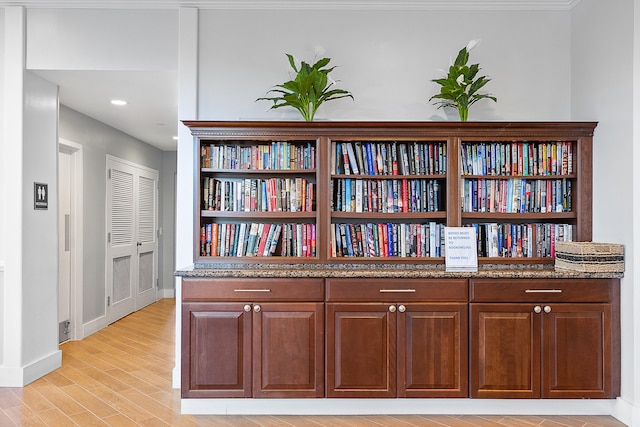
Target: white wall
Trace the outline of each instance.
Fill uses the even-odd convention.
[[[0,295],[4,296],[4,248],[5,244],[4,221],[4,209],[5,204],[4,189],[5,178],[3,173],[0,173]],[[4,82],[5,56],[4,52],[5,38],[5,18],[4,9],[0,9],[0,82]],[[5,142],[4,137],[4,121],[0,119],[0,165],[4,164],[4,146]],[[0,303],[0,331],[4,330],[4,304]],[[4,340],[0,340],[0,366],[4,365],[3,362],[4,348],[3,350]],[[0,84],[0,99],[5,100],[4,89],[4,84]],[[4,102],[0,102],[0,117],[4,117]]]
[[[0,82],[5,82],[5,16],[4,9],[0,9]],[[4,226],[4,207],[3,174],[0,174],[0,265],[4,265]],[[3,148],[4,144],[4,121],[0,119],[0,164],[3,164],[4,154]],[[0,100],[5,100],[4,88],[4,84],[0,84]],[[4,101],[0,103],[0,117],[4,117],[5,105]],[[2,317],[0,311],[0,320]],[[2,352],[0,347],[0,349],[0,355]],[[1,322],[0,324],[0,331],[1,329]],[[1,355],[0,357],[0,364],[1,362]]]
[[[59,9],[36,9],[28,9],[27,69],[56,70],[158,70],[175,69],[177,50],[177,15],[175,10]]]
[[[23,271],[22,290],[22,335],[29,338],[23,340],[22,363],[27,366],[39,361],[43,358],[57,353],[57,359],[61,364],[61,353],[58,349],[58,307],[56,302],[58,298],[58,249],[57,216],[58,212],[57,193],[57,154],[58,150],[57,127],[57,87],[32,73],[26,72],[25,77],[24,133],[23,148],[24,157],[22,179],[23,186],[22,205],[23,218],[22,233],[22,267]],[[35,182],[48,184],[48,210],[34,210],[34,191],[33,187]]]
[[[471,52],[471,62],[480,64],[485,74],[494,79],[485,88],[497,96],[498,103],[482,100],[470,109],[469,120],[567,120],[570,116],[570,21],[568,12],[524,11],[433,11],[226,10],[201,10],[200,14],[199,81],[199,119],[235,119],[243,118],[275,119],[300,117],[294,109],[268,110],[271,105],[268,101],[253,102],[273,86],[289,79],[289,65],[285,53],[290,53],[307,62],[313,61],[316,46],[321,46],[337,68],[330,76],[340,81],[337,87],[351,91],[356,98],[333,101],[320,107],[317,117],[335,120],[441,120],[447,118],[442,110],[438,110],[427,100],[440,89],[431,79],[442,77],[438,69],[447,69],[451,58],[472,39],[482,39],[481,44]]]
[[[159,261],[159,269],[160,289],[163,294],[158,297],[174,297],[174,282],[175,284],[174,272],[176,271],[175,260],[176,255],[175,250],[175,229],[176,197],[175,199],[176,185],[177,152],[162,152],[162,168],[160,174],[160,185],[159,200],[162,234],[159,239],[160,246]]]
[[[621,405],[622,419],[630,423],[629,411],[635,405],[636,416],[640,417],[640,395],[637,388],[640,383],[640,354],[637,349],[640,341],[640,324],[634,320],[640,311],[640,296],[633,259],[637,257],[635,248],[639,243],[636,231],[640,225],[640,216],[637,209],[640,192],[637,169],[638,159],[634,151],[634,130],[633,119],[638,113],[634,108],[634,92],[629,89],[634,87],[634,18],[633,1],[602,2],[595,0],[582,0],[572,13],[572,119],[599,121],[594,140],[593,241],[621,243],[625,245],[626,264],[624,277],[621,283],[621,332],[622,338],[621,361],[621,399],[629,405]]]
[[[62,359],[57,340],[57,250],[58,246],[57,225],[57,202],[55,197],[57,180],[56,166],[57,140],[57,87],[24,70],[25,20],[24,8],[11,7],[4,10],[4,40],[9,41],[4,48],[3,112],[2,155],[3,212],[2,219],[4,252],[2,286],[2,333],[2,363],[0,367],[0,386],[22,386],[59,367]],[[49,206],[47,210],[34,210],[34,182],[49,184]]]

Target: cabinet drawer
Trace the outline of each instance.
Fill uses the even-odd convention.
[[[471,279],[470,284],[470,301],[475,302],[610,302],[613,298],[614,279]]]
[[[182,278],[182,301],[186,302],[195,301],[324,301],[324,279],[274,278],[214,278],[200,279]]]
[[[346,279],[327,279],[327,301],[457,301],[468,302],[468,284],[467,279]]]

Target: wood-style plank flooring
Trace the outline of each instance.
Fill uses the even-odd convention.
[[[493,426],[527,427],[534,426],[557,427],[567,426],[574,427],[616,427],[625,425],[610,416],[469,416],[449,415],[357,416],[204,416],[180,415],[180,392],[172,387],[172,370],[174,366],[175,299],[163,299],[111,325],[81,341],[73,341],[62,344],[63,367],[22,388],[0,388],[0,426],[193,426],[290,427],[294,426],[317,427],[321,426],[342,427],[388,426],[401,427],[432,426],[454,426],[458,427]]]

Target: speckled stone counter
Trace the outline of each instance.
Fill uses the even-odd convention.
[[[175,275],[180,277],[201,278],[229,277],[242,278],[305,278],[309,277],[328,278],[479,278],[534,278],[538,279],[567,278],[622,278],[624,273],[590,273],[567,270],[555,270],[554,265],[492,264],[480,265],[477,272],[446,272],[444,264],[417,265],[413,264],[234,264],[199,264],[178,270]]]

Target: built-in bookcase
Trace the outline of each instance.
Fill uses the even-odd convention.
[[[531,123],[343,122],[221,122],[187,121],[196,145],[196,177],[195,260],[200,263],[242,262],[251,263],[442,263],[446,249],[443,236],[445,226],[469,226],[477,229],[480,263],[553,263],[555,240],[589,241],[591,237],[592,136],[596,123],[555,122]]]
[[[574,187],[578,186],[576,181],[574,152],[578,152],[577,140],[549,140],[512,139],[492,141],[463,141],[460,145],[462,224],[475,227],[478,235],[478,256],[485,257],[547,259],[554,256],[555,241],[572,241],[577,234],[578,216],[574,208]]]
[[[293,139],[264,140],[260,139],[247,140],[218,139],[199,141],[200,155],[198,163],[199,176],[197,185],[199,212],[198,219],[199,239],[198,258],[214,259],[280,257],[297,258],[317,258],[316,232],[317,222],[316,192],[317,186],[317,172],[316,161],[317,141]]]
[[[332,259],[356,258],[361,259],[410,259],[441,258],[443,254],[444,227],[446,223],[447,177],[447,140],[412,140],[330,140],[330,190],[331,204],[330,241],[330,255]]]

